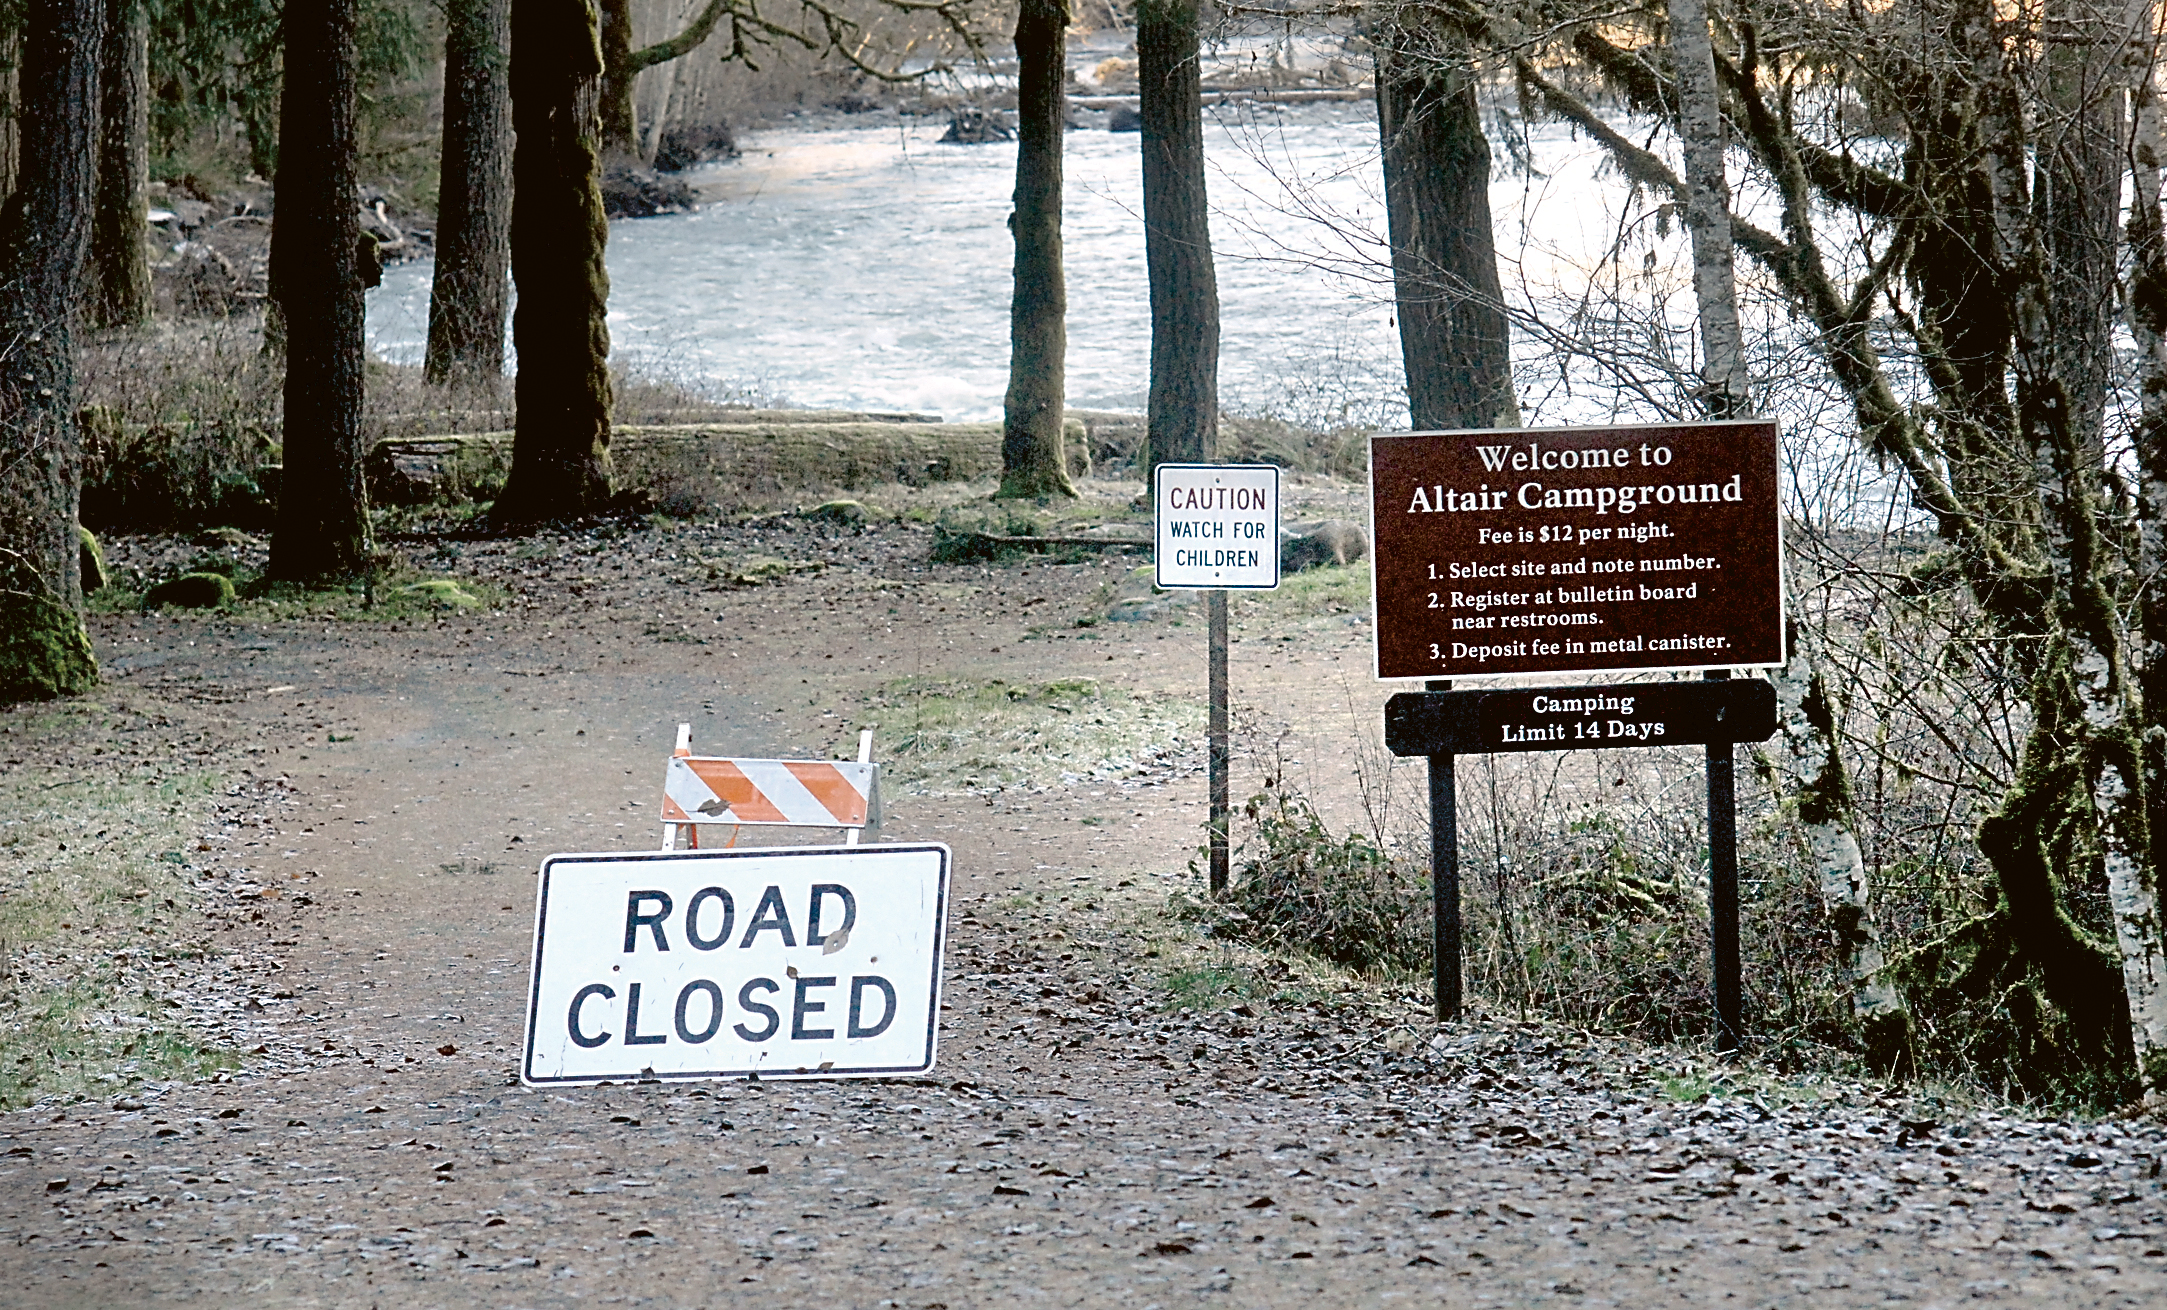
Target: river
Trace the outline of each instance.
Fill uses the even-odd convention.
[[[1011,244],[1006,227],[1015,156],[1014,144],[940,145],[945,121],[883,114],[749,133],[742,157],[688,174],[704,198],[698,212],[614,223],[610,235],[611,333],[618,362],[717,395],[821,407],[923,410],[957,420],[998,418],[1007,379]],[[1339,419],[1403,426],[1404,392],[1386,271],[1375,108],[1361,101],[1279,107],[1226,106],[1207,110],[1209,188],[1223,327],[1220,391],[1226,407],[1324,424]],[[1149,319],[1140,200],[1139,136],[1091,126],[1067,135],[1064,230],[1069,301],[1068,397],[1074,408],[1142,409],[1148,377]],[[1602,198],[1595,147],[1551,126],[1530,135],[1532,169],[1498,170],[1491,188],[1509,291],[1584,283],[1618,229]],[[385,360],[418,363],[424,347],[430,264],[393,267],[369,298],[369,345]],[[1535,406],[1531,418],[1584,421],[1608,417],[1606,402],[1560,394]],[[1667,247],[1662,265],[1682,285],[1684,266]]]

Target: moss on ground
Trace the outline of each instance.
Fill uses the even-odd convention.
[[[224,573],[206,570],[188,572],[149,588],[143,595],[142,607],[147,610],[172,608],[195,609],[217,609],[229,606],[235,598],[235,588],[231,577]]]
[[[141,608],[159,608],[166,604],[218,610],[226,617],[257,621],[311,620],[347,622],[388,622],[430,618],[449,613],[476,613],[501,608],[512,596],[505,588],[476,579],[432,577],[411,569],[391,570],[369,581],[321,586],[272,581],[240,567],[230,559],[207,553],[190,562],[190,573],[139,593],[111,585],[93,598],[90,607],[94,613],[118,613]],[[191,604],[162,589],[187,579],[202,603]],[[218,581],[227,584],[220,601],[207,600]]]

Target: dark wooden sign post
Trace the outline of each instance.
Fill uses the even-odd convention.
[[[1432,839],[1436,1009],[1439,1020],[1457,1018],[1462,1006],[1461,935],[1455,781],[1455,756],[1520,750],[1553,751],[1653,745],[1705,745],[1707,758],[1711,933],[1719,1047],[1735,1051],[1742,1037],[1733,742],[1766,740],[1777,729],[1775,688],[1765,681],[1710,674],[1706,680],[1504,690],[1450,690],[1450,682],[1432,682],[1425,692],[1395,694],[1386,704],[1386,744],[1394,755],[1428,757]]]
[[[1768,739],[1777,728],[1774,687],[1760,679],[1732,680],[1730,671],[1784,662],[1776,428],[1771,421],[1749,420],[1630,428],[1462,431],[1373,438],[1371,454],[1377,677],[1425,679],[1426,691],[1395,694],[1386,706],[1386,743],[1395,755],[1428,757],[1430,770],[1436,1011],[1442,1022],[1462,1009],[1462,953],[1454,763],[1459,754],[1696,745],[1706,747],[1712,961],[1719,1049],[1736,1052],[1743,1037],[1733,744]],[[1701,680],[1452,690],[1452,679],[1526,674],[1701,672]]]

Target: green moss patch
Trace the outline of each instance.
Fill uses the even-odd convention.
[[[192,571],[153,586],[144,593],[142,604],[145,609],[181,608],[194,609],[215,609],[231,605],[236,595],[232,578],[224,573],[208,571]]]
[[[83,694],[97,684],[97,668],[87,634],[77,614],[48,597],[5,585],[6,579],[0,577],[0,702],[47,700]]]
[[[434,579],[402,585],[396,589],[396,595],[449,610],[471,610],[484,608],[484,601],[457,581],[449,579]]]
[[[88,529],[78,525],[79,560],[82,590],[86,593],[94,593],[106,585],[107,576],[102,548],[96,536]]]

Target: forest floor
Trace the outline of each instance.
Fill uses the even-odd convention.
[[[1414,990],[1203,938],[1171,908],[1203,832],[1201,618],[1137,590],[1134,556],[935,565],[924,524],[880,522],[859,532],[785,517],[742,522],[660,522],[514,540],[405,540],[397,549],[484,601],[469,612],[331,604],[97,618],[106,686],[87,704],[0,712],[0,786],[62,815],[76,789],[111,785],[81,816],[78,852],[107,843],[167,881],[87,901],[12,945],[18,987],[36,987],[80,932],[126,972],[71,1032],[163,1034],[159,1065],[134,1036],[94,1073],[0,1119],[0,1305],[516,1306],[1501,1305],[2158,1305],[2167,1300],[2167,1214],[2156,1125],[2042,1123],[1988,1107],[1932,1114],[1876,1086],[1711,1074],[1704,1057],[1482,1014],[1440,1030]],[[529,1089],[517,1081],[537,864],[548,852],[653,849],[662,765],[682,720],[700,751],[831,757],[868,725],[893,772],[885,836],[949,843],[957,870],[939,1066],[926,1078]],[[1369,679],[1365,571],[1346,568],[1237,605],[1233,692],[1252,716],[1235,795],[1280,771],[1350,822],[1374,796],[1380,688]],[[121,572],[188,555],[188,542],[111,542]],[[1307,515],[1351,508],[1343,487],[1292,486]]]

